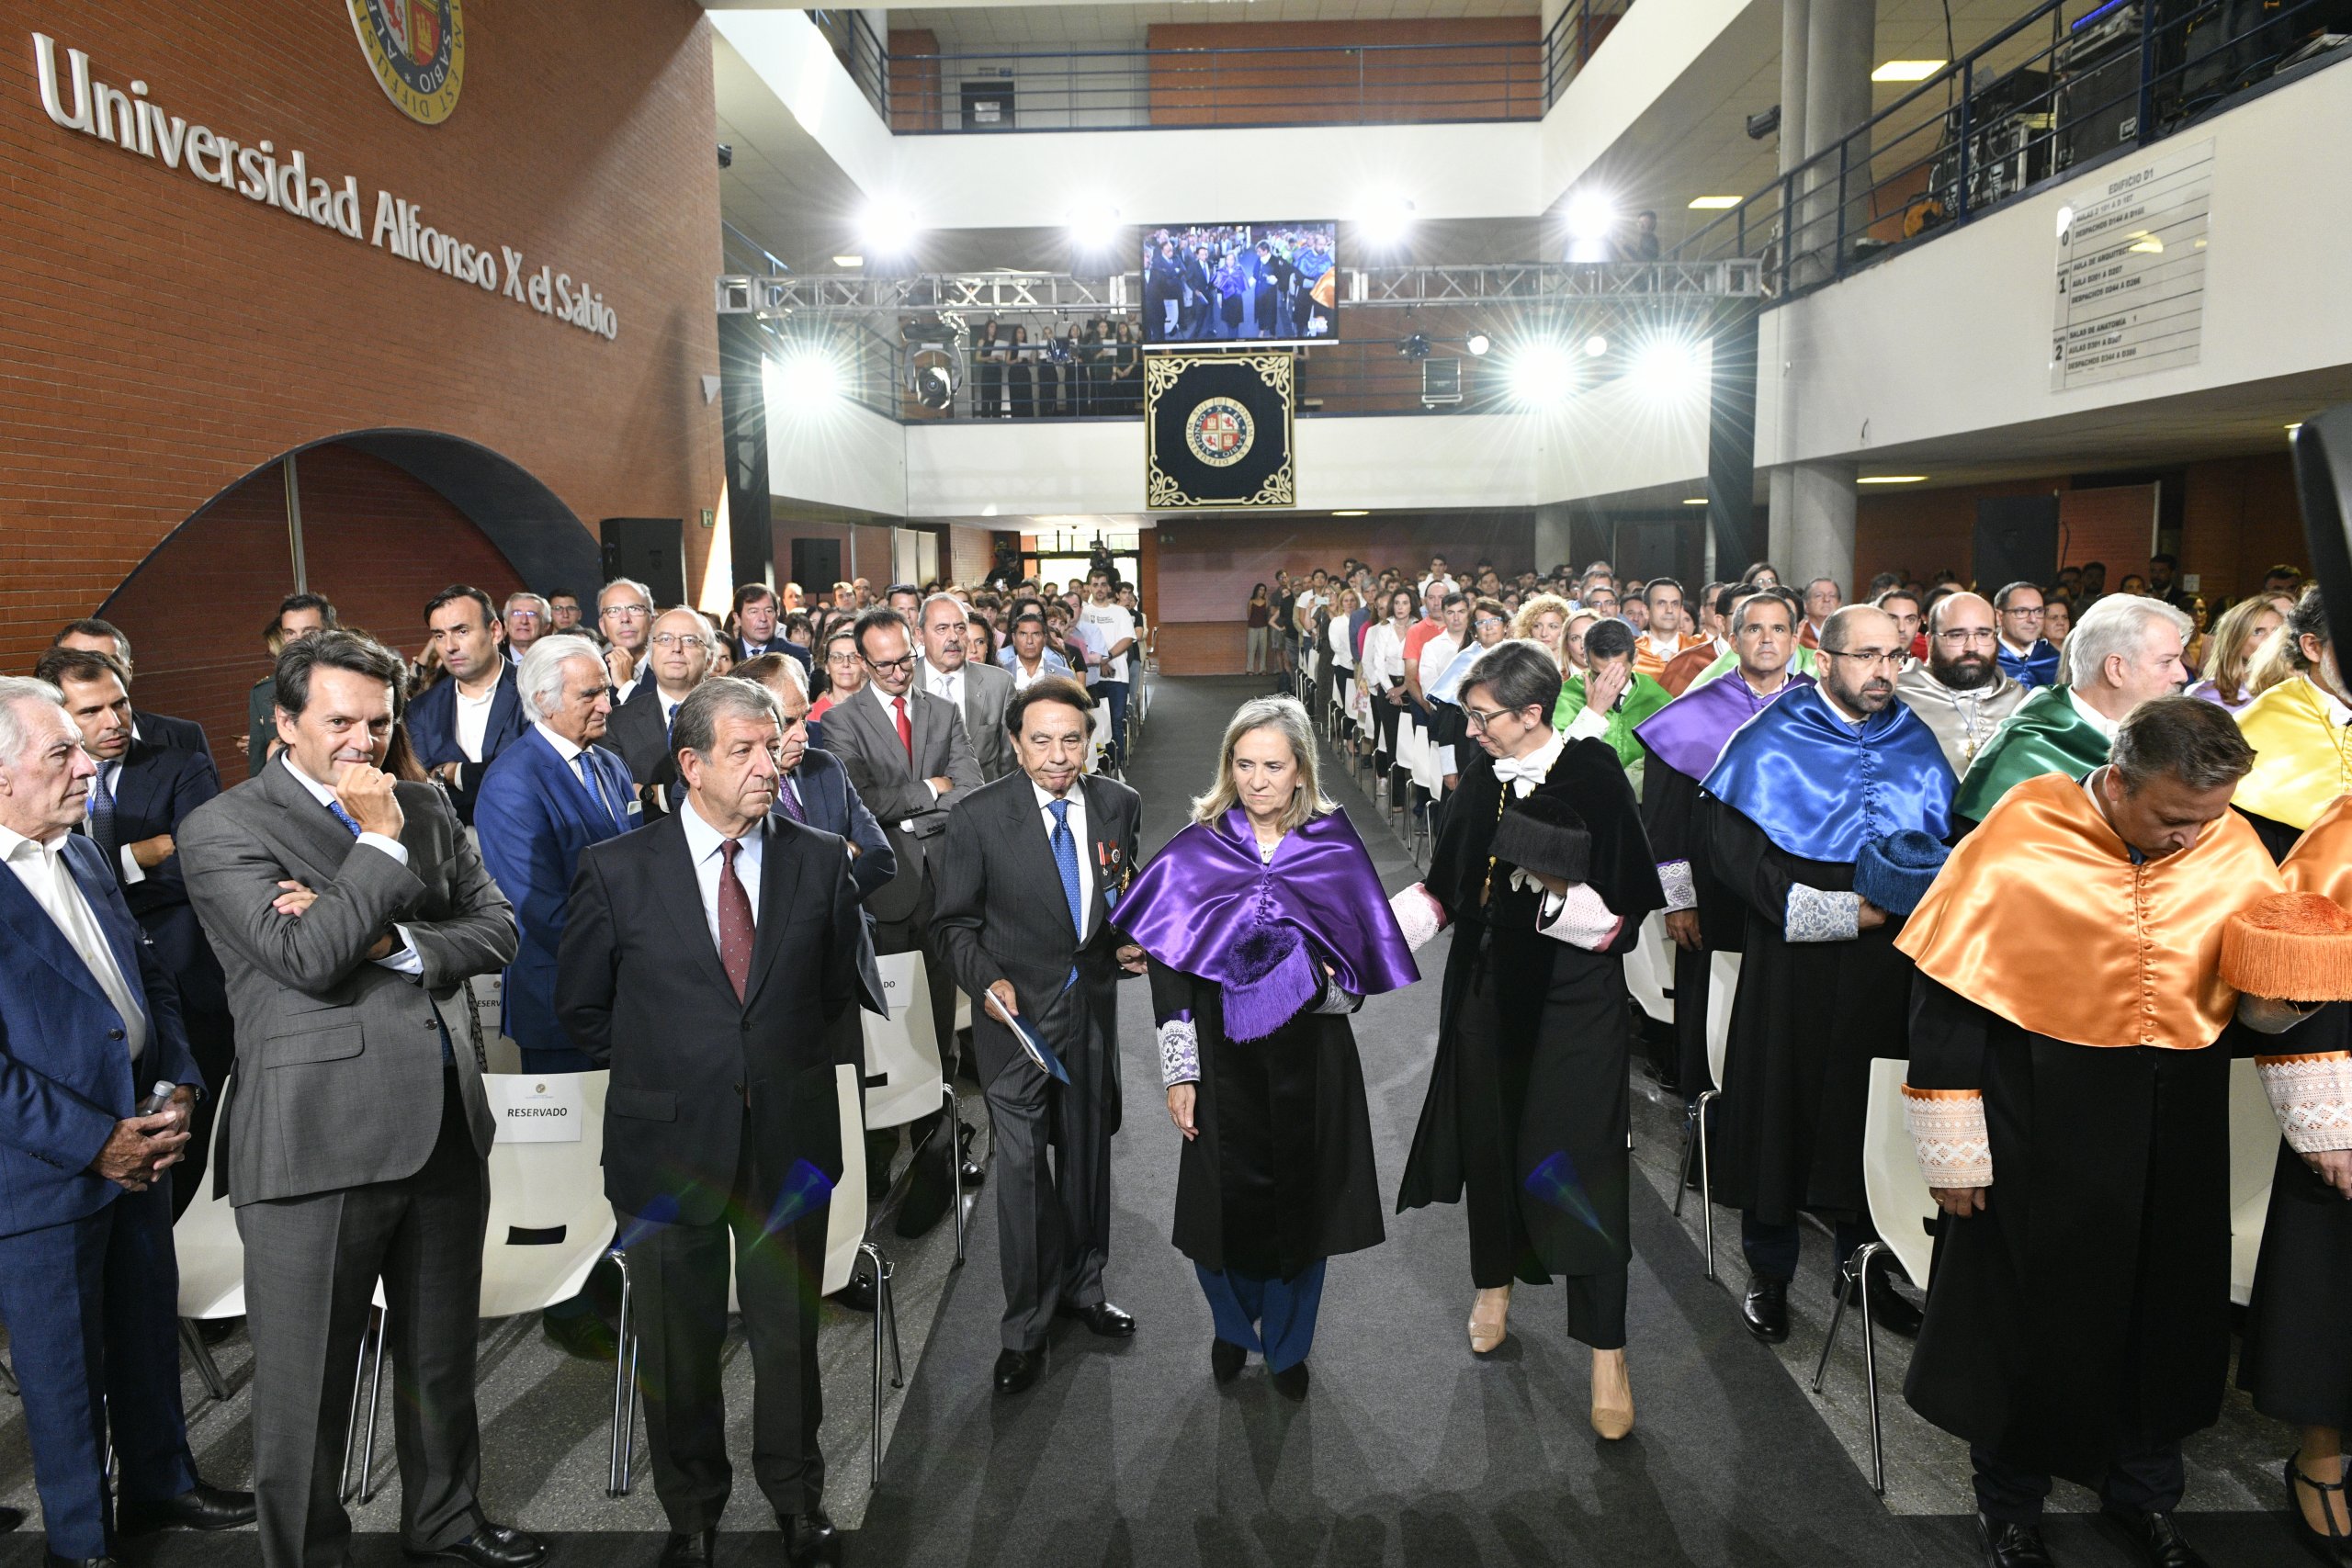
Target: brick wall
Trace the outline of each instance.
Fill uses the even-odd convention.
[[[12,0],[0,48],[0,669],[25,668],[60,620],[94,610],[183,519],[287,450],[338,433],[388,427],[450,433],[503,454],[548,486],[587,525],[607,515],[695,515],[721,491],[718,408],[703,403],[696,378],[718,368],[709,279],[721,268],[708,25],[692,0],[512,0],[468,8],[464,90],[448,120],[428,128],[401,116],[374,81],[341,4],[273,7],[249,14],[151,0]],[[40,107],[32,32],[89,53],[93,76],[124,90],[136,78],[164,110],[248,144],[268,139],[334,185],[356,177],[365,232],[381,189],[422,205],[424,220],[479,246],[505,244],[593,288],[619,316],[615,342],[105,142],[52,124]],[[246,669],[260,616],[243,603],[282,594],[282,572],[244,585],[240,552],[169,553],[165,597],[239,605],[217,623],[129,625],[142,654],[172,646],[191,670],[218,660]],[[344,557],[353,582],[329,582],[326,567],[344,545],[313,526],[310,570],[338,597],[413,592],[393,552]],[[256,548],[284,525],[261,521],[273,498],[258,493],[217,509],[207,536]],[[415,502],[379,466],[341,470],[381,516]],[[698,575],[708,536],[688,527],[689,578]],[[395,630],[391,599],[370,615]]]
[[[1156,24],[1148,28],[1151,123],[1156,126],[1436,121],[1539,118],[1543,109],[1543,49],[1538,16],[1328,22]]]

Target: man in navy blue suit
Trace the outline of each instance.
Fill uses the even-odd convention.
[[[168,1171],[187,1145],[189,1111],[205,1086],[187,1048],[172,982],[130,913],[97,848],[71,830],[84,819],[96,767],[51,684],[0,678],[0,916],[10,960],[0,970],[0,1314],[10,1336],[52,1564],[109,1560],[116,1536],[173,1525],[221,1530],[254,1520],[253,1496],[202,1483],[188,1448],[181,1403]],[[119,1508],[110,1509],[106,1467],[111,1433]],[[163,1090],[159,1108],[141,1113],[152,1088]]]
[[[811,667],[810,649],[788,639],[779,621],[784,610],[775,592],[763,583],[754,582],[737,587],[733,603],[738,631],[733,639],[733,662],[740,663],[770,652],[786,655],[797,660],[806,673]]]
[[[134,671],[129,637],[109,622],[93,617],[69,622],[54,637],[51,646],[113,654],[120,664],[127,683]],[[215,762],[203,728],[192,720],[137,710],[133,715],[135,735],[152,746],[199,752],[209,765]]]
[[[470,824],[484,769],[528,727],[521,710],[514,667],[503,657],[502,624],[486,592],[468,585],[450,585],[428,602],[425,613],[429,637],[448,675],[413,699],[405,722],[419,763],[448,788],[461,821]]]

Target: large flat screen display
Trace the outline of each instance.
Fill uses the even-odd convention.
[[[1302,345],[1332,341],[1337,337],[1336,225],[1330,221],[1146,226],[1143,232],[1144,344],[1150,348],[1216,344]]]

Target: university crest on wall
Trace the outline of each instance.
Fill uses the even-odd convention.
[[[393,104],[412,118],[426,126],[439,124],[454,110],[462,88],[464,73],[464,28],[461,0],[345,0],[361,47],[375,77]]]
[[[1190,355],[1146,355],[1147,505],[1155,510],[1295,506],[1297,497],[1292,453],[1295,358],[1289,354]]]

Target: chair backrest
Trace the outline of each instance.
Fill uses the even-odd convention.
[[[484,1240],[480,1317],[491,1318],[537,1311],[575,1296],[616,1233],[613,1211],[605,1194],[602,1163],[605,1106],[609,1073],[595,1071],[572,1074],[487,1074],[482,1081],[499,1128],[489,1159],[489,1213]],[[530,1129],[546,1129],[551,1135],[544,1142],[531,1135]]]
[[[2231,1229],[2232,1233],[2232,1300],[2241,1305],[2247,1303],[2265,1226],[2281,1132],[2253,1061],[2232,1061],[2229,1100]]]
[[[879,955],[876,960],[889,1016],[886,1019],[861,1010],[866,1071],[865,1124],[876,1128],[899,1126],[940,1109],[944,1100],[941,1055],[929,1000],[926,959],[922,953]]]
[[[1644,919],[1635,945],[1624,954],[1623,971],[1625,983],[1633,1000],[1652,1021],[1662,1025],[1673,1022],[1673,1004],[1666,992],[1672,975],[1671,941],[1666,936],[1662,915],[1654,912]]]
[[[860,1243],[864,1240],[866,1217],[866,1164],[859,1085],[856,1069],[844,1064],[836,1069],[843,1170],[830,1201],[826,1249],[820,1294],[830,1295],[842,1289],[850,1280]]]
[[[242,1240],[227,1194],[214,1196],[215,1174],[220,1170],[222,1132],[233,1106],[234,1076],[220,1089],[221,1115],[215,1116],[201,1192],[175,1224],[173,1235],[179,1280],[177,1316],[189,1319],[210,1320],[238,1317],[245,1314]]]
[[[1742,953],[1719,952],[1710,954],[1710,983],[1705,1040],[1712,1081],[1718,1089],[1724,1085],[1731,1017],[1740,978]]]
[[[1865,1190],[1872,1222],[1883,1241],[1915,1283],[1927,1284],[1932,1256],[1932,1238],[1926,1227],[1937,1212],[1908,1128],[1902,1090],[1906,1064],[1897,1060],[1873,1060],[1865,1119],[1863,1157]]]

